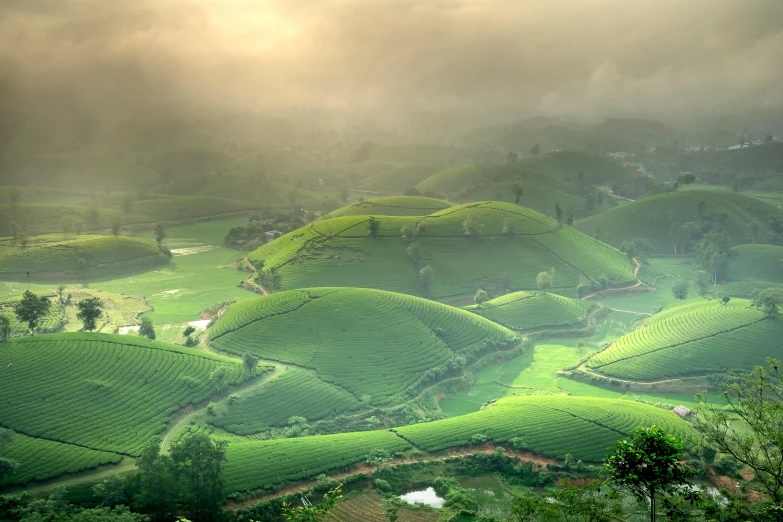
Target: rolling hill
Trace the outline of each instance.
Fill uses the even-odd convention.
[[[596,280],[603,276],[616,283],[634,281],[631,262],[618,251],[534,211],[508,203],[480,202],[455,206],[424,217],[376,217],[379,228],[376,237],[370,237],[368,216],[348,216],[316,222],[274,240],[250,254],[250,261],[266,270],[275,269],[280,276],[283,289],[323,286],[348,286],[377,288],[416,295],[428,295],[436,299],[474,294],[477,288],[495,286],[513,290],[535,290],[537,273],[555,267],[554,289],[560,294],[575,295],[580,276]],[[419,234],[409,239],[418,244],[419,256],[401,236],[401,227],[418,228]],[[418,271],[429,265],[433,270],[429,287],[422,286]],[[463,225],[470,219],[475,220],[479,234],[467,235]]]
[[[623,242],[637,237],[646,238],[661,252],[672,252],[676,243],[681,242],[676,235],[670,234],[672,227],[678,228],[687,222],[702,220],[711,216],[721,223],[729,235],[733,245],[748,243],[748,226],[752,223],[759,223],[755,241],[761,243],[772,240],[777,234],[770,224],[770,220],[783,219],[783,212],[773,206],[743,195],[718,190],[687,190],[652,196],[602,212],[576,222],[574,227],[584,233],[593,236],[598,232],[602,240],[617,247]],[[701,215],[698,207],[704,201]]]
[[[11,446],[10,455],[18,455],[19,467],[7,482],[17,483],[56,476],[104,463],[117,462],[122,455],[137,456],[149,439],[163,430],[171,414],[189,404],[203,400],[215,392],[215,384],[209,376],[221,366],[226,368],[225,384],[239,382],[247,376],[240,363],[205,352],[129,336],[81,333],[69,333],[20,338],[8,341],[0,352],[3,385],[0,389],[0,425],[21,435]],[[57,454],[57,459],[41,460],[47,454]],[[30,445],[33,451],[23,451],[22,445]]]
[[[321,219],[328,219],[346,216],[421,216],[425,216],[453,206],[445,201],[433,198],[418,196],[389,196],[369,199],[346,206],[324,215]]]
[[[545,292],[515,292],[491,300],[481,304],[469,306],[465,308],[470,311],[516,331],[523,332],[538,329],[580,328],[586,325],[587,315],[596,305],[590,302],[580,301]]]
[[[43,236],[37,238],[25,247],[15,244],[9,239],[0,240],[0,278],[15,278],[24,276],[27,271],[35,273],[37,277],[58,276],[78,274],[91,275],[109,273],[113,275],[155,268],[169,262],[169,258],[162,252],[154,242],[137,238],[104,236],[73,236],[69,239],[64,239],[60,236]]]
[[[253,491],[291,481],[303,479],[365,461],[367,454],[374,449],[384,449],[392,453],[404,453],[416,447],[419,451],[432,452],[469,445],[472,437],[478,434],[485,436],[488,441],[505,444],[516,438],[521,438],[531,451],[550,457],[562,458],[569,452],[575,459],[598,463],[607,455],[607,448],[639,426],[661,425],[679,436],[684,436],[690,432],[689,425],[672,413],[647,405],[630,401],[560,396],[529,396],[500,399],[483,411],[448,419],[385,430],[285,439],[233,443],[228,447],[225,474],[228,491]]]
[[[678,378],[724,372],[731,370],[747,370],[765,363],[768,357],[780,359],[783,353],[779,340],[783,334],[783,321],[777,318],[769,318],[762,312],[750,306],[750,300],[734,299],[724,306],[718,301],[712,301],[672,306],[646,320],[643,327],[616,340],[605,350],[590,358],[585,367],[593,372],[614,378],[635,381],[649,381]]]
[[[377,290],[344,288],[313,288],[282,292],[232,305],[210,331],[210,345],[218,349],[237,354],[251,353],[261,357],[314,370],[318,379],[334,385],[335,408],[324,413],[351,406],[358,399],[376,404],[398,401],[412,389],[414,397],[423,385],[445,374],[458,372],[481,353],[498,349],[510,349],[518,343],[518,338],[510,330],[462,310],[411,296]]]
[[[364,179],[360,184],[361,188],[367,189],[372,191],[402,193],[408,189],[415,186],[433,174],[441,170],[443,167],[436,164],[416,164],[397,167]]]
[[[773,245],[751,244],[737,246],[732,249],[728,264],[726,281],[719,287],[725,291],[733,295],[751,296],[755,291],[772,286],[783,285],[783,247]]]

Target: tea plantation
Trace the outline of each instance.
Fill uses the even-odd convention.
[[[372,403],[383,403],[397,399],[414,385],[430,382],[447,373],[459,373],[465,365],[486,351],[512,348],[519,340],[510,330],[462,310],[411,296],[376,290],[343,288],[316,288],[283,292],[234,304],[209,332],[212,347],[235,354],[252,353],[261,357],[313,369],[321,380],[340,386],[358,398],[368,395]]]
[[[717,301],[672,306],[646,320],[643,328],[630,333],[613,342],[608,348],[589,359],[585,365],[592,371],[609,376],[623,379],[643,381],[683,377],[730,370],[746,370],[758,365],[763,365],[768,357],[780,358],[783,354],[779,340],[783,337],[783,322],[776,318],[767,318],[764,313],[750,306],[750,300],[733,299],[725,306]]]
[[[516,290],[536,289],[536,276],[542,270],[555,267],[554,292],[574,296],[581,276],[595,280],[602,278],[618,283],[635,281],[631,262],[620,252],[548,217],[520,206],[497,202],[481,202],[452,207],[424,217],[377,216],[379,228],[375,237],[370,236],[369,217],[355,216],[318,221],[274,240],[250,254],[249,259],[257,266],[276,269],[280,275],[283,290],[316,286],[360,286],[434,297],[438,299],[455,296],[473,295],[478,287],[495,286]],[[420,232],[409,240],[418,244],[421,259],[414,259],[408,251],[410,244],[401,237],[401,227],[416,227]],[[434,270],[428,288],[423,288],[418,277],[419,269],[428,265]],[[467,234],[464,225],[470,218],[477,223],[474,235]]]
[[[545,292],[515,292],[486,302],[479,305],[472,305],[465,308],[470,311],[514,330],[523,332],[535,329],[551,329],[569,327],[580,327],[585,325],[587,316],[590,310],[596,306],[594,303],[576,300]]]
[[[369,199],[352,204],[333,211],[326,215],[321,219],[327,219],[345,216],[369,215],[382,216],[425,216],[453,206],[445,201],[433,198],[417,196],[390,196]]]

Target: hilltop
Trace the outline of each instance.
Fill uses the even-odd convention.
[[[360,187],[368,190],[401,193],[412,187],[414,187],[423,180],[444,168],[436,164],[416,164],[396,167],[366,178],[360,183]]]
[[[446,201],[433,198],[418,196],[389,196],[369,199],[346,206],[324,215],[321,219],[328,219],[346,216],[368,216],[372,215],[379,216],[425,216],[453,206]]]
[[[249,261],[262,270],[259,279],[263,283],[273,268],[279,276],[282,289],[322,286],[348,286],[371,287],[440,299],[452,296],[473,295],[477,288],[508,290],[529,290],[537,288],[536,277],[539,272],[555,267],[554,287],[558,293],[575,295],[581,277],[595,281],[602,279],[616,283],[635,282],[631,262],[620,252],[548,217],[520,206],[498,202],[481,202],[455,206],[424,217],[382,216],[375,218],[378,228],[374,238],[370,234],[370,218],[365,216],[347,216],[315,222],[264,245],[249,255]],[[429,279],[423,279],[419,272],[428,265],[432,268]],[[408,240],[402,239],[401,228],[409,232]],[[471,233],[466,233],[466,222]]]
[[[587,320],[587,316],[591,309],[596,307],[595,303],[576,300],[545,292],[515,292],[490,300],[479,305],[472,305],[465,308],[492,321],[517,331],[523,332],[538,329],[553,329],[576,328],[585,327]]]
[[[764,313],[750,305],[750,300],[733,299],[726,305],[713,301],[672,306],[645,320],[643,328],[623,336],[587,361],[586,368],[593,372],[618,379],[634,381],[651,381],[703,375],[710,373],[724,373],[729,370],[748,370],[758,365],[764,365],[768,357],[780,359],[783,354],[779,341],[783,333],[783,322],[776,318],[767,318]]]
[[[125,273],[153,268],[169,263],[169,257],[161,251],[154,242],[137,238],[104,236],[80,236],[64,239],[60,236],[40,236],[26,246],[16,244],[8,238],[0,240],[0,277],[22,277],[28,271],[35,273],[37,277],[74,274],[95,275],[96,273],[118,275]]]
[[[19,461],[19,467],[7,482],[20,483],[52,477],[120,460],[124,456],[137,456],[150,438],[163,430],[172,414],[189,404],[201,401],[215,392],[215,383],[209,376],[221,366],[226,368],[223,386],[244,380],[246,373],[238,362],[204,352],[136,337],[93,333],[66,333],[21,338],[8,341],[0,352],[3,385],[0,389],[0,426],[17,431],[18,437],[10,448],[10,455]]]
[[[348,288],[312,288],[282,292],[232,305],[227,312],[210,331],[210,344],[215,348],[235,354],[251,353],[263,358],[314,370],[318,379],[335,386],[334,396],[350,394],[344,398],[379,404],[399,400],[405,395],[416,396],[424,385],[438,380],[441,375],[459,374],[465,366],[487,351],[512,348],[518,341],[514,333],[485,319],[458,309],[416,297],[377,290]],[[320,416],[331,413],[324,399]]]
[[[576,222],[575,228],[588,235],[597,236],[603,241],[616,246],[637,237],[646,238],[661,252],[673,252],[676,244],[680,249],[683,244],[692,241],[682,237],[679,230],[687,222],[711,221],[720,223],[729,235],[731,243],[735,245],[747,243],[750,238],[749,226],[753,223],[759,224],[754,240],[761,243],[772,241],[779,233],[774,227],[779,227],[778,220],[783,220],[783,212],[773,206],[750,197],[725,191],[701,190],[688,190],[650,196],[632,203],[604,211]]]

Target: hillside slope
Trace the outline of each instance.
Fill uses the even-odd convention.
[[[783,285],[783,267],[780,262],[783,258],[783,246],[751,244],[737,246],[732,249],[726,272],[726,282],[720,287],[734,295],[751,296],[754,292],[771,286]]]
[[[345,216],[368,216],[372,215],[403,216],[425,216],[453,206],[445,201],[433,198],[418,196],[390,196],[369,199],[346,206],[324,215],[321,219],[328,219]]]
[[[442,169],[442,167],[436,164],[418,164],[397,167],[364,179],[360,184],[361,187],[369,190],[402,193],[409,188],[414,187],[423,180]]]
[[[615,246],[637,237],[648,238],[660,252],[672,252],[675,244],[681,241],[677,234],[669,233],[678,230],[684,223],[712,218],[721,223],[729,235],[733,245],[748,243],[748,226],[752,223],[758,223],[756,242],[764,243],[778,236],[770,224],[770,220],[783,219],[783,212],[773,206],[749,197],[725,191],[705,191],[689,190],[662,194],[645,198],[632,203],[607,210],[576,222],[575,228],[593,237],[598,232],[602,240]],[[703,201],[703,210],[698,210]]]
[[[480,287],[500,287],[513,290],[536,288],[536,274],[555,267],[554,287],[559,294],[575,295],[580,276],[595,279],[604,276],[615,283],[635,281],[631,262],[618,251],[534,211],[513,204],[496,202],[480,202],[456,206],[425,217],[377,216],[379,229],[376,237],[369,237],[369,217],[349,216],[316,222],[268,243],[250,254],[249,259],[257,266],[263,265],[265,270],[275,269],[280,276],[283,289],[323,286],[341,286],[368,287],[439,298],[472,294]],[[401,237],[401,227],[418,227],[419,234],[409,239],[419,247],[413,247]],[[421,284],[418,271],[429,265],[433,270],[429,287]],[[463,225],[470,219],[475,220],[479,235],[467,235]]]
[[[616,340],[605,350],[590,358],[585,365],[591,371],[612,377],[636,381],[649,381],[691,376],[733,370],[747,370],[765,363],[768,357],[780,359],[783,353],[779,340],[783,334],[783,321],[777,318],[768,318],[760,311],[750,306],[749,300],[733,299],[725,306],[717,301],[672,306],[646,320],[643,327]]]
[[[513,347],[519,340],[510,330],[462,310],[411,296],[376,290],[344,288],[313,288],[282,292],[232,305],[227,312],[210,331],[210,344],[215,348],[240,355],[246,353],[314,370],[320,379],[348,391],[357,399],[364,397],[363,402],[384,403],[399,399],[410,390],[415,397],[420,387],[444,374],[458,372],[481,353],[497,349]]]
[[[545,292],[515,292],[491,300],[481,304],[465,307],[470,311],[514,330],[522,332],[542,328],[563,328],[584,326],[590,309],[597,306],[593,303],[576,300]]]

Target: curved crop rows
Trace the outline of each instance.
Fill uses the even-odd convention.
[[[780,357],[782,352],[779,341],[783,335],[783,322],[776,318],[766,318],[763,313],[750,306],[750,302],[745,300],[733,300],[725,306],[717,302],[709,302],[671,307],[648,319],[643,328],[628,334],[615,341],[607,349],[588,360],[587,367],[601,373],[615,377],[636,380],[649,380],[678,377],[730,369],[747,369],[759,364],[763,364],[767,357]]]
[[[262,391],[247,397],[240,397],[236,403],[227,406],[215,416],[208,419],[209,423],[239,435],[248,435],[267,430],[271,426],[284,426],[291,416],[301,416],[310,421],[320,419],[334,412],[346,411],[360,403],[350,394],[330,384],[324,382],[308,372],[299,370],[291,370],[266,385]]]
[[[334,517],[343,522],[384,522],[388,520],[384,514],[385,508],[381,501],[381,497],[375,491],[357,494],[349,495],[340,501],[333,511]],[[439,518],[439,511],[435,509],[423,509],[411,508],[402,506],[397,513],[399,522],[436,522]]]
[[[332,470],[356,464],[364,461],[370,452],[377,449],[392,452],[404,451],[412,449],[407,442],[389,431],[379,430],[375,431],[285,439],[279,439],[230,444],[228,447],[224,475],[228,491],[249,491],[307,478]]]
[[[466,309],[512,329],[522,332],[538,328],[574,326],[584,323],[591,304],[544,292],[515,292],[486,302],[480,305],[471,306]]]
[[[163,430],[170,414],[187,405],[204,399],[215,391],[215,384],[210,381],[210,376],[220,365],[227,368],[227,383],[240,381],[244,375],[239,364],[193,350],[127,336],[73,333],[20,338],[6,343],[0,351],[3,384],[0,388],[0,425],[30,436],[73,444],[92,449],[137,455],[149,439]]]
[[[451,206],[448,202],[434,198],[418,196],[390,196],[369,199],[352,204],[333,211],[327,214],[326,218],[334,218],[343,216],[368,215],[401,216],[424,216],[442,210]]]
[[[607,448],[639,426],[663,425],[679,435],[684,435],[689,429],[687,424],[672,413],[650,406],[634,402],[605,399],[559,396],[530,396],[500,399],[487,410],[430,423],[417,424],[394,429],[397,433],[416,446],[428,451],[436,451],[468,444],[474,434],[481,434],[495,442],[505,442],[518,437],[533,451],[548,456],[562,458],[569,452],[576,459],[597,462],[605,457]]]
[[[253,353],[261,357],[314,369],[322,380],[339,385],[358,397],[368,395],[374,403],[387,402],[419,381],[427,371],[451,363],[461,353],[467,359],[484,350],[505,347],[516,341],[516,336],[509,330],[465,311],[411,296],[369,289],[318,288],[283,292],[233,305],[211,332],[211,344],[219,349],[236,354]]]

